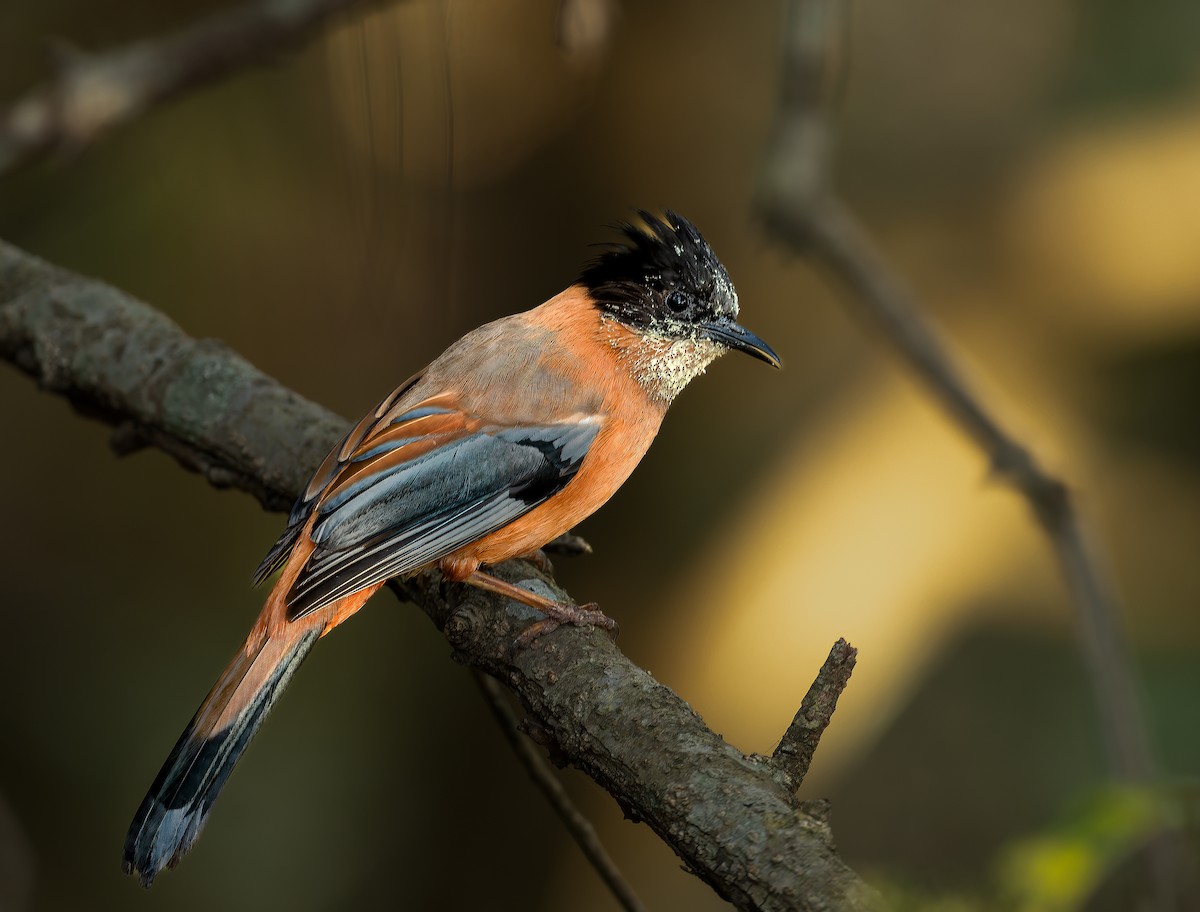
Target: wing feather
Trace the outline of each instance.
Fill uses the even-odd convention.
[[[415,570],[503,527],[561,490],[578,470],[601,425],[593,416],[573,415],[562,422],[536,425],[489,425],[461,410],[452,394],[442,393],[415,403],[400,404],[420,375],[398,388],[361,421],[331,450],[293,507],[286,529],[259,567],[254,580],[259,583],[286,561],[309,520],[313,520],[309,534],[316,547],[288,593],[288,617],[295,620],[366,586]]]
[[[598,422],[587,421],[529,427],[484,427],[472,431],[467,420],[460,435],[402,461],[393,461],[394,453],[379,459],[379,469],[321,498],[310,536],[317,546],[288,594],[288,618],[297,619],[359,589],[421,567],[512,522],[556,493],[573,478],[598,430]]]
[[[418,372],[399,386],[332,448],[313,475],[301,496],[294,503],[284,531],[257,568],[253,577],[254,585],[259,585],[286,562],[299,536],[300,532],[316,504],[318,497],[345,465],[340,456],[349,440],[361,431],[372,413],[377,420],[375,426],[364,432],[365,437],[378,428],[380,419],[393,409],[397,402],[423,378],[423,372]]]
[[[335,559],[325,564],[310,563],[311,570],[293,589],[289,597],[289,617],[300,617],[349,594],[378,582],[408,573],[434,561],[455,549],[505,525],[531,508],[527,504],[500,495],[485,502],[470,505],[449,515],[444,514],[414,528],[401,531],[368,547],[347,552],[331,552]],[[423,534],[436,531],[436,535]]]

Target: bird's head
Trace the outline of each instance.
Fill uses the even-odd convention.
[[[653,394],[669,400],[716,358],[730,349],[747,353],[779,368],[782,362],[769,345],[737,322],[739,307],[737,294],[726,270],[694,225],[669,209],[660,216],[639,210],[637,222],[619,225],[625,241],[612,244],[582,272],[580,280],[604,318],[631,329],[641,343],[636,346],[621,345],[622,354],[634,359],[634,373]]]

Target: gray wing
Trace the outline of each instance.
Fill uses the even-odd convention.
[[[288,617],[293,621],[363,588],[424,566],[510,523],[562,489],[575,476],[600,427],[597,422],[572,422],[539,426],[487,428],[455,438],[416,457],[367,476],[315,505],[316,519],[310,534],[316,547],[288,594]]]
[[[290,512],[285,530],[261,562],[253,576],[254,585],[259,585],[288,560],[304,526],[319,502],[320,497],[346,466],[347,462],[358,455],[358,449],[364,441],[375,433],[428,415],[431,410],[418,408],[389,421],[386,416],[393,405],[422,379],[424,372],[418,372],[398,387],[355,426],[351,428],[331,450],[310,479],[304,491],[298,496]]]

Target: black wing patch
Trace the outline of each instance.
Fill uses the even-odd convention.
[[[388,470],[367,477],[319,504],[311,536],[317,546],[288,594],[288,619],[296,620],[355,591],[421,567],[508,524],[561,490],[575,475],[599,429],[597,422],[487,429],[454,440]]]

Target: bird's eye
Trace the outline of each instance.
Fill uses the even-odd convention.
[[[670,310],[676,313],[681,313],[687,310],[691,302],[689,296],[681,291],[676,290],[670,292],[665,299],[665,303]]]

